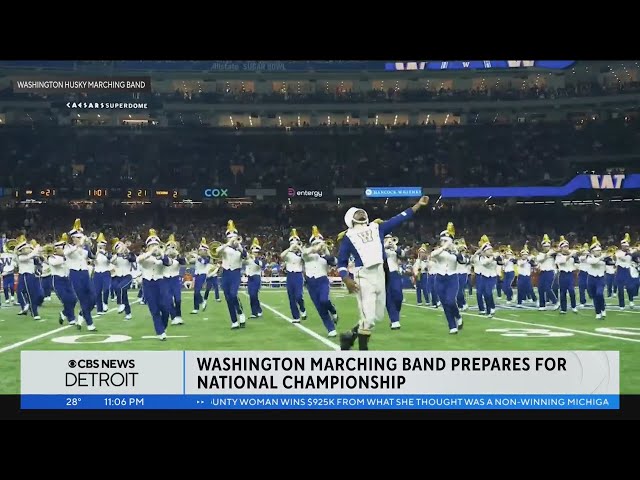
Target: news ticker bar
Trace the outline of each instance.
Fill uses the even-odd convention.
[[[451,410],[615,410],[620,408],[619,395],[442,395],[311,395],[138,395],[134,396],[118,395],[83,395],[79,396],[59,395],[21,395],[21,409],[30,410],[257,410]]]
[[[55,76],[45,77],[39,75],[31,77],[27,76],[15,77],[11,79],[14,93],[23,93],[86,92],[90,93],[107,92],[120,92],[127,93],[135,92],[146,93],[151,92],[151,76],[106,76],[92,77],[88,76],[70,77]]]
[[[21,390],[23,408],[160,408],[164,409],[211,408],[221,409],[252,408],[405,408],[513,408],[619,408],[619,352],[587,351],[503,351],[349,352],[163,351],[21,351]]]

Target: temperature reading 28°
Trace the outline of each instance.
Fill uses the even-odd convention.
[[[79,405],[82,399],[76,397],[66,398],[66,406],[71,406],[71,407]]]

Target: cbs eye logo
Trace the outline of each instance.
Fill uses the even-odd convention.
[[[288,197],[295,197],[296,193],[296,190],[293,188],[289,187],[287,191],[288,195]]]

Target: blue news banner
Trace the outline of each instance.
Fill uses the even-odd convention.
[[[562,409],[619,409],[619,395],[349,395],[311,395],[136,395],[86,395],[80,396],[58,395],[21,395],[21,409],[56,409],[122,410],[126,409],[149,410],[159,409],[176,410],[210,409],[217,410],[310,410],[341,409],[366,410],[414,410],[418,409],[459,410],[476,410],[499,409],[515,410],[528,409],[539,410]]]
[[[344,410],[575,410],[604,410],[619,409],[619,352],[583,351],[502,351],[358,352],[273,352],[111,351],[22,351],[21,356],[21,408],[56,410]]]

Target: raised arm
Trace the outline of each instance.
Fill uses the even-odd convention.
[[[418,202],[411,207],[405,210],[399,214],[384,222],[380,224],[379,229],[381,235],[383,236],[392,231],[401,224],[412,217],[414,213],[415,213],[421,208],[428,205],[429,201],[429,196],[422,196]]]

